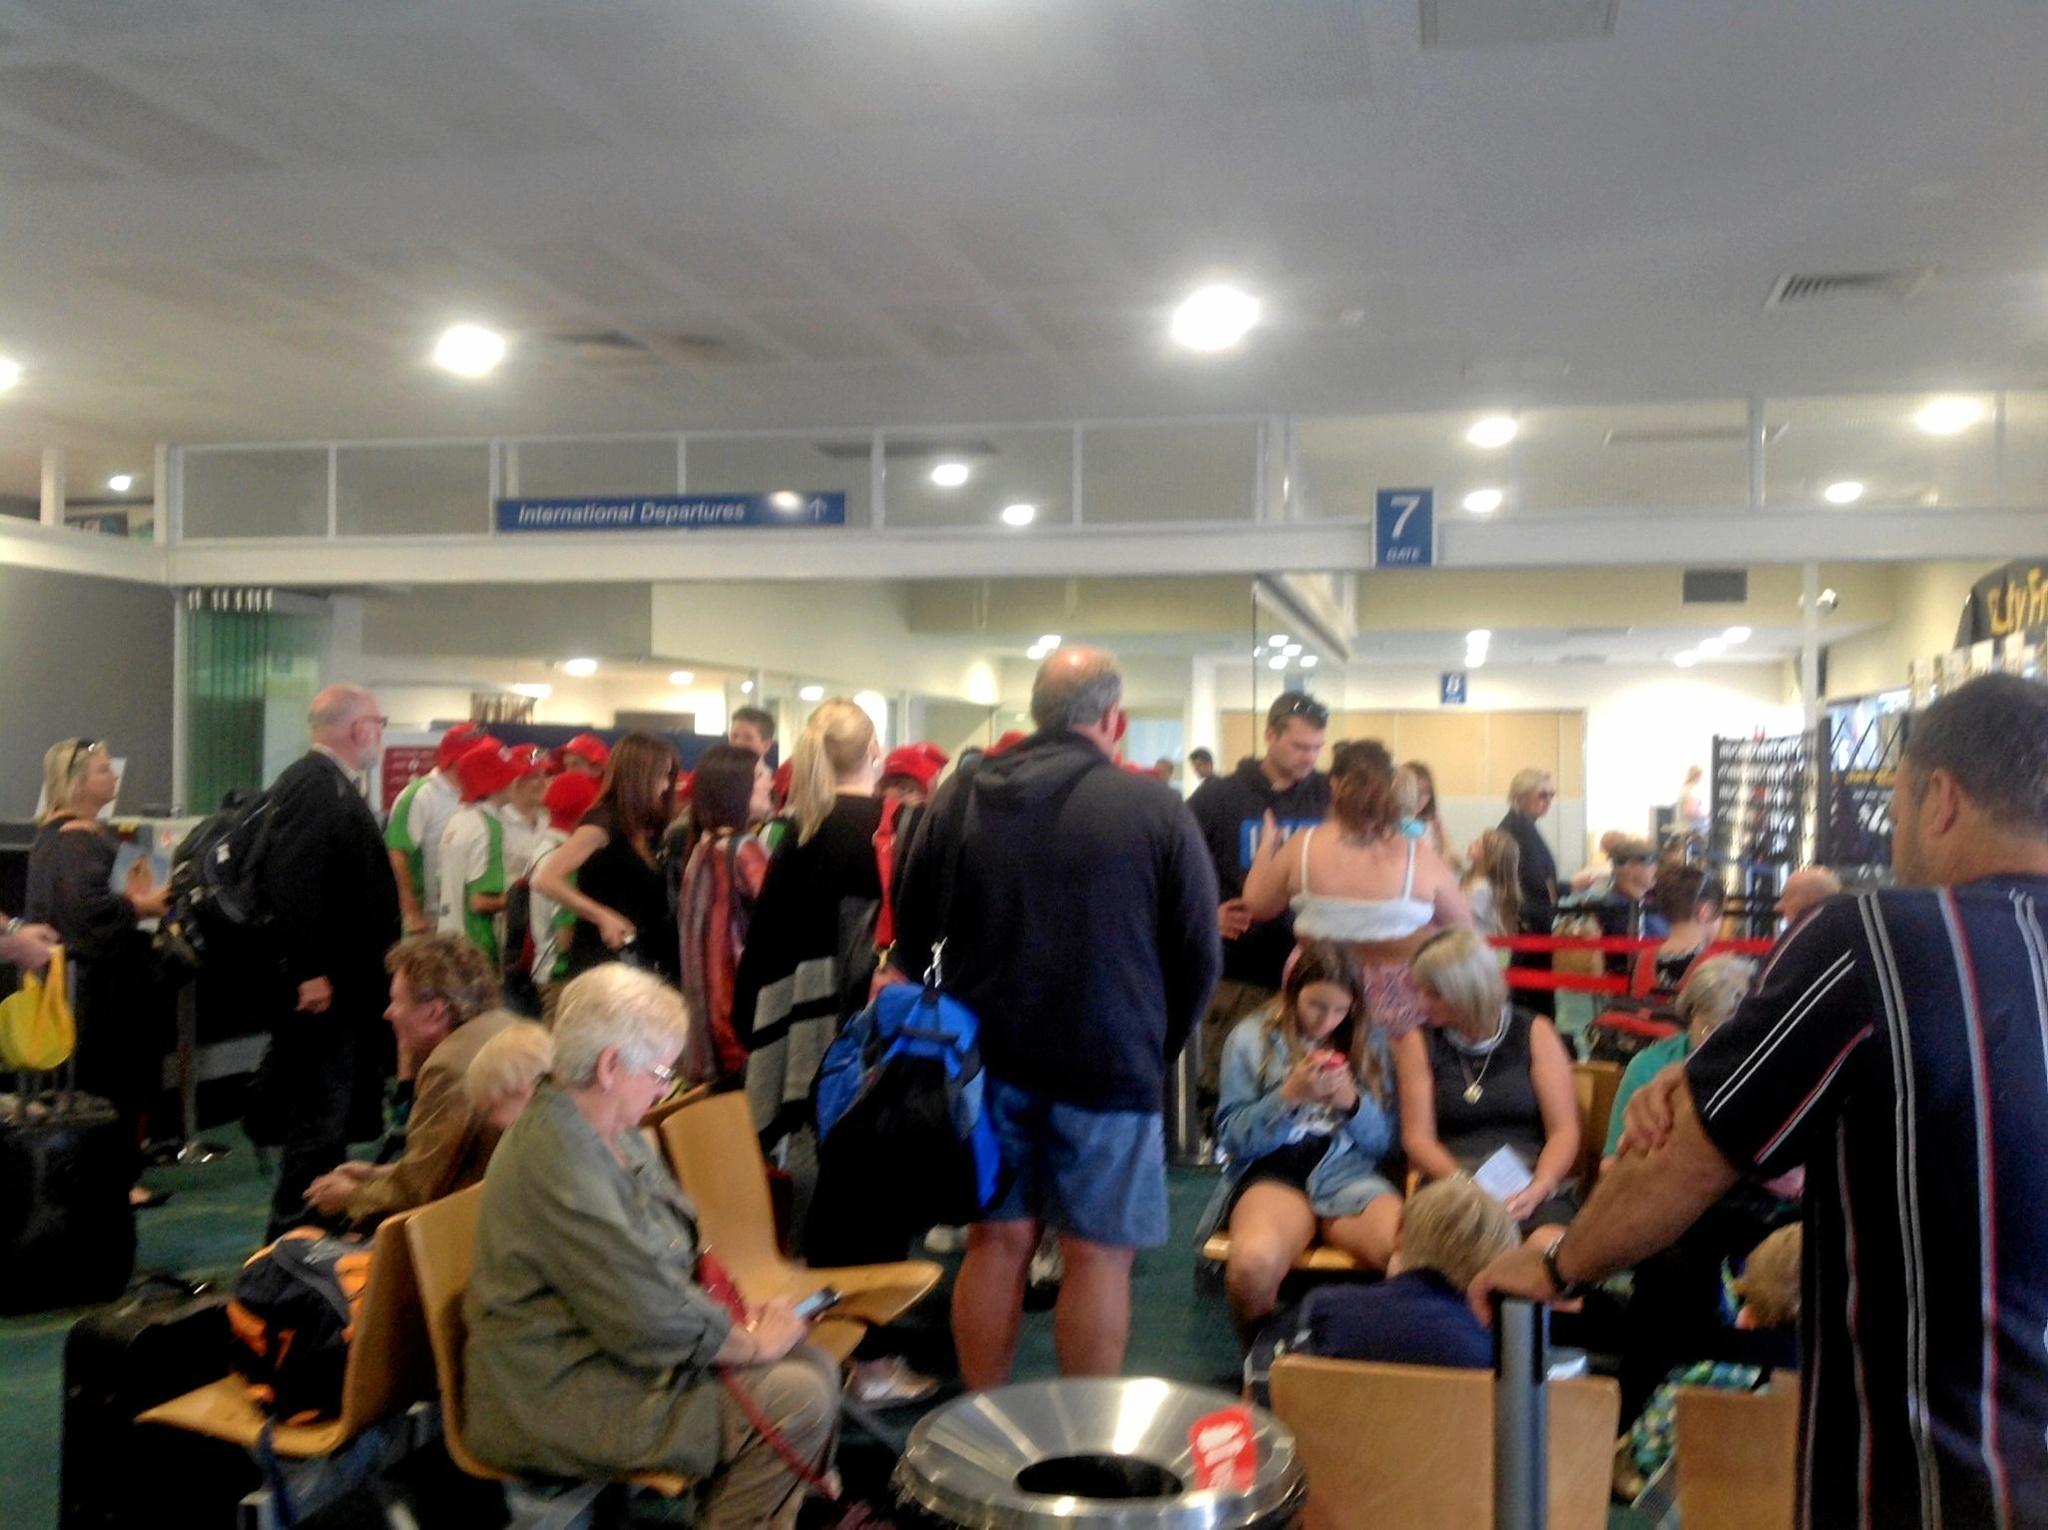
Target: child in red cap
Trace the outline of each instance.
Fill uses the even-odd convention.
[[[508,750],[488,739],[465,753],[456,763],[456,775],[462,790],[463,804],[451,818],[441,838],[438,924],[441,931],[464,936],[486,956],[495,971],[501,970],[498,919],[506,905],[508,887],[504,825],[501,812],[521,771]]]
[[[434,927],[434,910],[437,900],[440,837],[462,801],[455,773],[456,762],[470,749],[490,739],[479,724],[463,723],[448,730],[437,743],[435,769],[405,785],[395,802],[385,829],[385,841],[399,894],[405,934],[425,933]]]

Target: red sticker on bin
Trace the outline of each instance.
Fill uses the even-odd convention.
[[[1244,1493],[1251,1490],[1256,1480],[1257,1463],[1253,1421],[1248,1408],[1236,1407],[1217,1411],[1196,1421],[1189,1429],[1189,1440],[1194,1459],[1196,1489]]]

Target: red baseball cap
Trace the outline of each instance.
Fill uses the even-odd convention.
[[[997,739],[985,752],[985,757],[992,757],[1003,753],[1025,740],[1029,736],[1021,730],[1009,730]]]
[[[598,798],[601,788],[597,778],[579,773],[572,772],[559,775],[550,781],[543,798],[551,826],[564,832],[571,832]]]
[[[494,741],[487,739],[476,744],[456,761],[455,772],[461,787],[462,800],[467,803],[477,801],[501,791],[518,779],[520,772],[507,750]]]
[[[436,768],[450,771],[463,755],[480,743],[493,742],[481,726],[474,723],[463,723],[449,729],[441,736],[436,749]]]
[[[537,744],[523,744],[509,747],[508,759],[521,778],[547,775],[547,755]]]
[[[949,756],[936,745],[925,740],[901,746],[890,752],[883,763],[882,776],[904,776],[916,780],[922,789],[929,792],[939,773],[949,761]]]
[[[574,736],[563,748],[564,754],[575,754],[601,771],[608,765],[610,748],[602,739],[593,733],[585,732]]]

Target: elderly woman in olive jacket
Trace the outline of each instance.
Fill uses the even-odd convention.
[[[469,1443],[482,1460],[515,1473],[591,1479],[659,1469],[707,1480],[706,1525],[792,1526],[806,1489],[803,1478],[753,1425],[715,1368],[727,1369],[811,1477],[828,1472],[836,1424],[837,1373],[829,1358],[802,1344],[808,1329],[786,1300],[772,1301],[740,1325],[695,1282],[698,1243],[693,1209],[636,1125],[665,1091],[685,1036],[681,998],[652,974],[607,963],[566,986],[555,1023],[554,1071],[499,1145],[485,1179],[472,1278],[466,1300],[465,1398]]]

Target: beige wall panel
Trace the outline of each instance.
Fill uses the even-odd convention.
[[[1558,782],[1561,797],[1578,798],[1585,796],[1585,714],[1581,711],[1559,711],[1557,717],[1559,732],[1559,759]]]
[[[1554,711],[1488,713],[1489,733],[1485,792],[1505,802],[1508,785],[1519,769],[1534,767],[1560,776],[1560,745],[1559,714]]]
[[[1249,755],[1261,753],[1262,747],[1258,717],[1249,711],[1230,711],[1222,714],[1220,721],[1219,745],[1216,763],[1219,773],[1227,774],[1235,770],[1239,760]]]
[[[1476,796],[1486,792],[1489,715],[1447,711],[1435,713],[1406,712],[1396,719],[1396,738],[1389,741],[1398,762],[1418,759],[1431,768],[1439,796]]]

